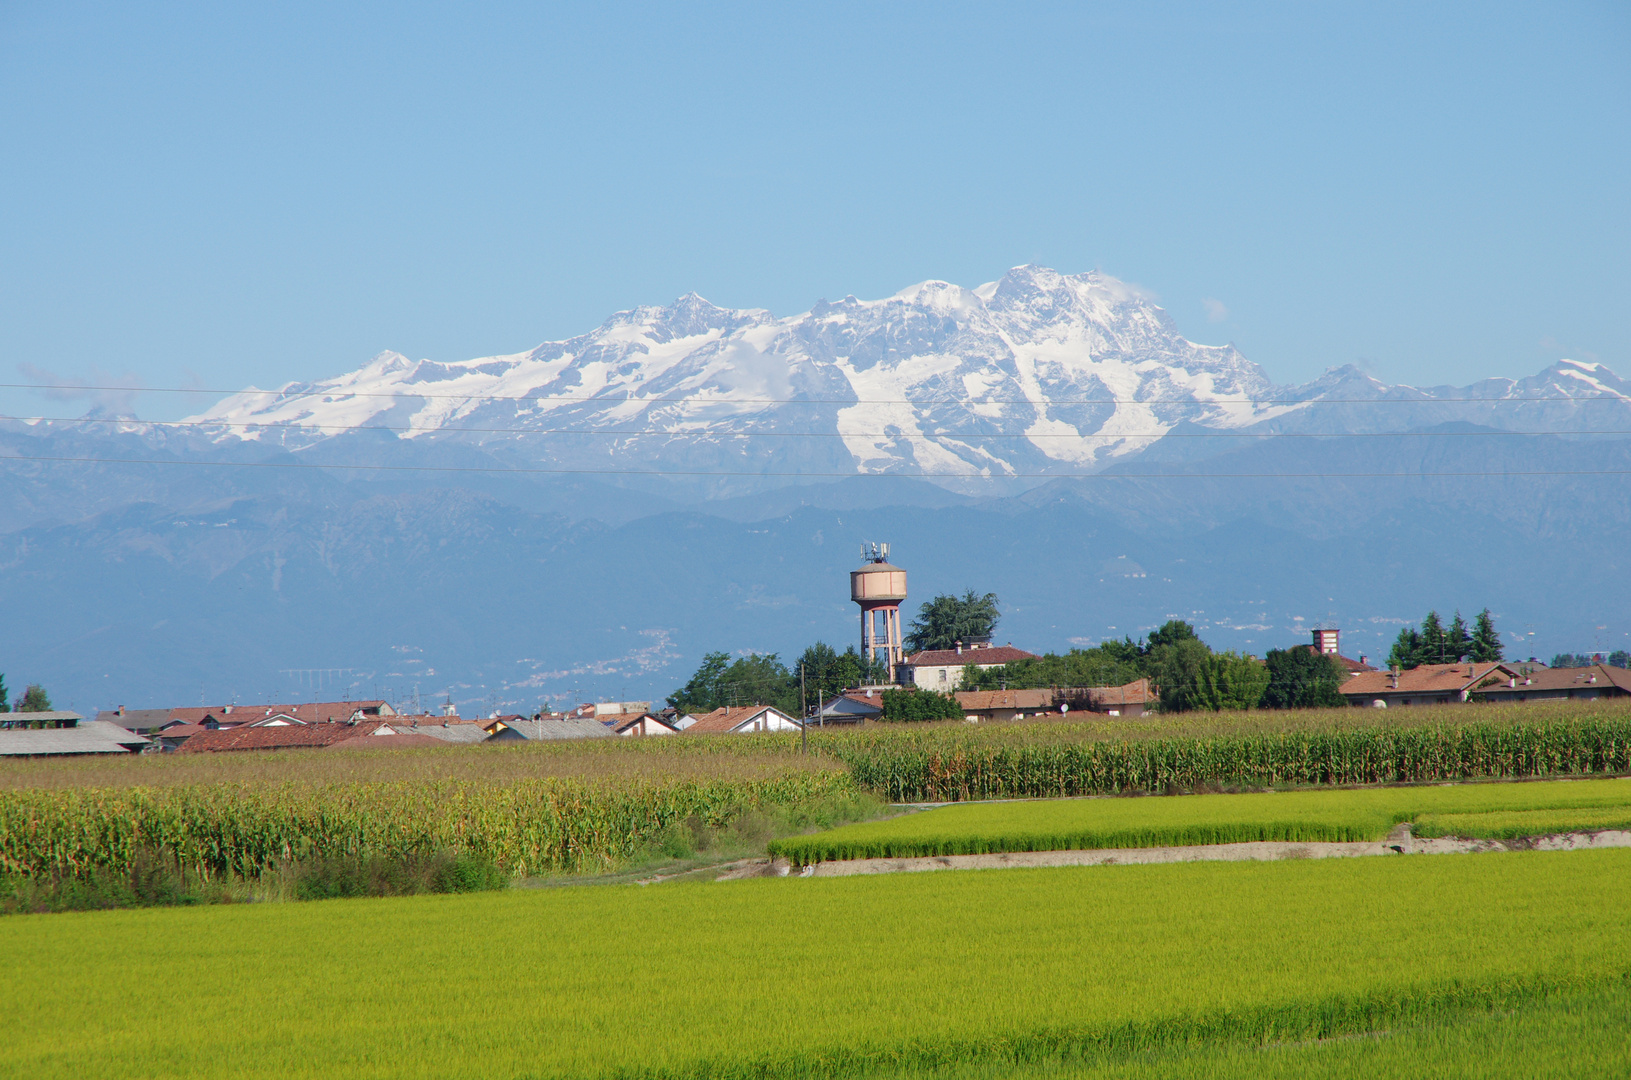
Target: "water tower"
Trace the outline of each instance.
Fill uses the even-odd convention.
[[[889,547],[888,543],[862,543],[864,565],[850,574],[852,601],[860,606],[862,634],[861,655],[868,660],[879,660],[886,664],[892,679],[897,666],[903,661],[900,605],[907,597],[906,571],[888,563]]]

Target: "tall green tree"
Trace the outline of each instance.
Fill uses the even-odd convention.
[[[801,666],[804,672],[806,701],[811,709],[848,688],[892,682],[887,664],[881,661],[867,662],[851,644],[842,654],[825,643],[819,641],[807,648],[790,668],[795,688]]]
[[[5,713],[10,711],[9,698],[5,684],[4,675],[0,673],[0,713]]]
[[[1215,711],[1252,709],[1259,704],[1270,681],[1270,672],[1264,664],[1231,652],[1211,654],[1199,667],[1187,703],[1189,708]]]
[[[978,595],[970,589],[963,597],[940,595],[923,604],[905,639],[905,649],[912,653],[927,650],[950,649],[958,642],[968,643],[990,639],[1000,618],[997,595],[993,593]]]
[[[52,711],[52,704],[44,688],[37,684],[29,684],[17,703],[16,712],[47,712]]]
[[[667,703],[682,714],[708,712],[718,707],[719,693],[719,681],[730,665],[730,658],[725,652],[710,652],[705,655],[697,670],[683,687],[667,698]]]
[[[1269,651],[1265,658],[1269,680],[1261,702],[1264,707],[1277,709],[1345,706],[1347,702],[1339,690],[1347,674],[1332,657],[1315,651],[1307,646],[1296,646],[1290,649]]]
[[[1457,609],[1454,614],[1452,624],[1446,632],[1444,659],[1439,662],[1458,663],[1471,655],[1472,640],[1465,621]]]
[[[1189,637],[1158,645],[1150,649],[1145,659],[1144,670],[1158,688],[1162,710],[1169,712],[1183,711],[1191,708],[1201,679],[1212,655],[1208,646],[1197,637]]]
[[[1489,610],[1486,606],[1477,617],[1468,650],[1471,659],[1479,663],[1498,662],[1504,659],[1504,649]]]
[[[1141,651],[1147,655],[1162,646],[1175,644],[1185,641],[1200,640],[1193,625],[1183,620],[1171,619],[1148,635],[1147,643]]]

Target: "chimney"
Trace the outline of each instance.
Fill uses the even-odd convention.
[[[1358,662],[1362,665],[1366,664],[1367,658],[1365,654],[1361,653],[1358,658]]]
[[[963,655],[963,644],[960,640],[955,643],[955,649],[958,656]]]
[[[121,705],[117,709],[117,715],[123,717],[125,713],[125,706]]]
[[[1390,671],[1390,688],[1396,689],[1399,685],[1400,672],[1398,668],[1395,668]]]

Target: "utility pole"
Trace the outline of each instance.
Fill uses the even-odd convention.
[[[800,666],[801,708],[801,756],[807,756],[807,731],[808,711],[806,691],[805,664],[801,661]]]

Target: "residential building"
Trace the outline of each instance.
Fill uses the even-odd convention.
[[[640,715],[632,715],[619,719],[611,719],[604,722],[614,735],[626,737],[660,736],[680,733],[678,729],[654,713],[646,712]]]
[[[1096,687],[1089,690],[1089,706],[1093,711],[1110,716],[1129,717],[1140,717],[1151,709],[1159,699],[1149,679],[1141,678],[1121,686],[1111,687]]]
[[[856,725],[881,718],[882,712],[882,699],[883,687],[865,687],[854,690],[847,690],[820,705],[816,718],[812,721],[819,726],[832,725]]]
[[[1601,664],[1572,668],[1531,667],[1526,664],[1515,665],[1517,672],[1499,681],[1476,687],[1472,692],[1472,700],[1490,702],[1518,702],[1536,700],[1592,700],[1600,698],[1631,696],[1631,671]]]
[[[682,731],[688,735],[699,734],[752,733],[772,731],[798,731],[802,726],[798,721],[772,706],[760,705],[725,707],[696,717]]]
[[[1351,705],[1381,708],[1455,703],[1469,700],[1472,692],[1488,683],[1505,682],[1519,674],[1516,668],[1497,662],[1464,662],[1453,664],[1423,665],[1407,670],[1360,672],[1350,676],[1340,689]]]
[[[396,716],[396,712],[386,700],[369,700],[322,702],[299,704],[243,705],[230,703],[226,705],[133,710],[122,706],[114,710],[104,710],[98,713],[97,720],[113,723],[130,730],[148,734],[177,725],[194,725],[210,730],[269,720],[277,716],[285,717],[285,722],[311,723],[379,719]]]
[[[1059,705],[1063,703],[1053,688],[982,691],[957,691],[954,696],[964,712],[966,720],[971,722],[1012,721],[1045,714],[1059,714]],[[1067,714],[1069,707],[1067,703],[1065,707]]]
[[[1011,643],[1005,646],[993,646],[988,643],[959,644],[953,649],[920,651],[907,657],[897,668],[897,681],[923,689],[945,692],[954,691],[960,687],[964,668],[971,663],[981,670],[990,670],[1018,660],[1037,659],[1036,655],[1013,647]]]

